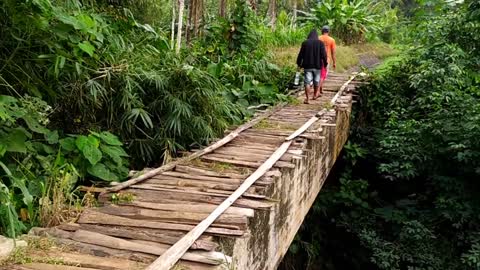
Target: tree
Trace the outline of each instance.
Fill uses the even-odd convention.
[[[276,5],[277,5],[276,0],[269,0],[269,3],[267,13],[268,18],[270,19],[269,24],[272,28],[273,29],[275,28],[277,8]]]
[[[226,4],[227,0],[220,0],[219,10],[219,14],[220,16],[221,17],[225,18],[226,16]]]
[[[184,7],[185,3],[184,0],[178,0],[179,6],[178,22],[177,33],[177,39],[176,52],[177,54],[180,52],[181,46],[182,35],[183,17]]]

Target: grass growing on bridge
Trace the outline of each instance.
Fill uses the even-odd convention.
[[[263,120],[253,127],[255,128],[262,129],[270,129],[289,130],[293,130],[297,129],[297,127],[285,123],[275,122],[270,122],[267,120]]]

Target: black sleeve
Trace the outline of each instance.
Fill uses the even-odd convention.
[[[323,42],[319,42],[321,43],[320,50],[320,56],[324,67],[326,68],[328,64],[326,49],[326,48]]]
[[[297,65],[298,67],[302,67],[303,63],[304,55],[305,48],[304,50],[304,44],[302,44],[300,51],[297,57]]]

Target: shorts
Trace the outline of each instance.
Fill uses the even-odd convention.
[[[321,79],[322,81],[326,80],[328,73],[328,72],[327,68],[323,67],[321,71]]]
[[[305,86],[309,86],[313,81],[314,86],[318,86],[320,82],[320,70],[318,69],[305,69],[304,72],[304,84]]]

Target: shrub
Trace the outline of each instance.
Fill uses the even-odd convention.
[[[1,227],[8,235],[13,236],[25,229],[25,224],[33,225],[40,221],[45,225],[56,224],[61,217],[63,211],[59,207],[67,207],[74,199],[72,192],[78,181],[87,178],[98,181],[124,180],[128,173],[126,155],[121,143],[117,137],[108,132],[91,132],[90,136],[73,135],[63,138],[61,133],[45,128],[49,121],[48,116],[52,108],[38,98],[26,97],[18,99],[11,96],[0,95],[0,169],[2,173],[0,177],[0,221]]]
[[[305,13],[303,20],[313,23],[316,27],[321,28],[324,24],[332,27],[331,31],[333,35],[339,38],[347,44],[364,42],[369,34],[371,39],[381,32],[382,28],[396,20],[396,11],[392,9],[382,1],[372,1],[368,2],[363,0],[354,0],[350,1],[344,0],[327,0],[319,3],[309,13]]]

